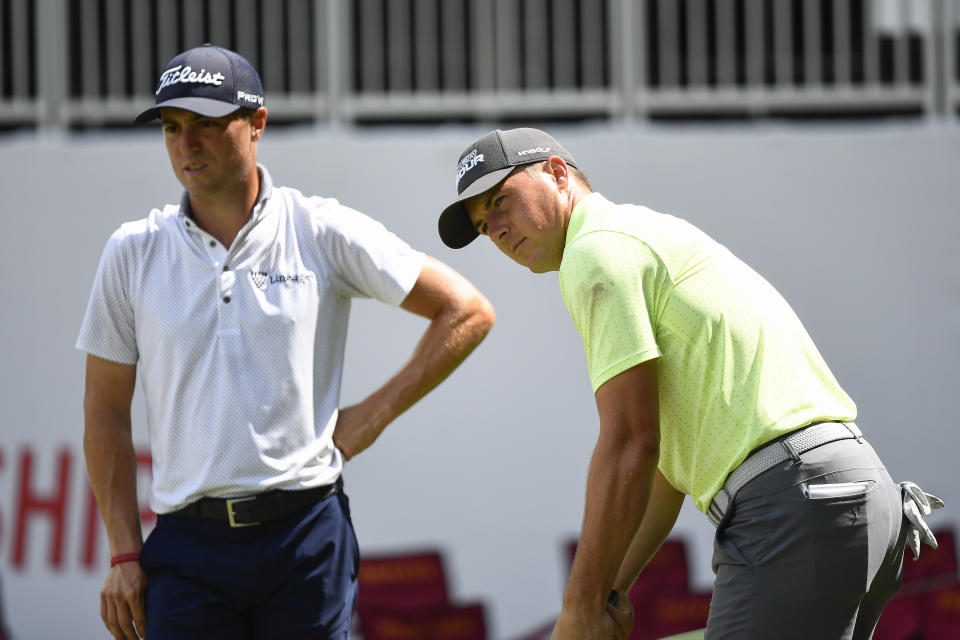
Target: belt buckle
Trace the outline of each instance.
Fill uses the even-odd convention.
[[[226,500],[226,507],[230,528],[239,528],[251,526],[255,526],[261,524],[260,522],[238,523],[235,518],[235,514],[233,508],[236,503],[251,501],[255,499],[255,496],[248,496],[248,497],[229,499]]]

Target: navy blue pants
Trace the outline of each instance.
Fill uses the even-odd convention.
[[[150,640],[330,639],[349,639],[351,617],[356,602],[359,556],[347,498],[342,491],[296,513],[258,526],[231,528],[227,524],[161,514],[141,553],[141,564],[148,576],[147,601],[147,636]]]

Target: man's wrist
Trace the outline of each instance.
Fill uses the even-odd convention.
[[[110,566],[113,567],[119,564],[127,562],[139,562],[140,556],[139,552],[120,554],[111,557]]]

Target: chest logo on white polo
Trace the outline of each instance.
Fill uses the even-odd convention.
[[[261,290],[265,289],[269,275],[267,272],[261,271],[251,271],[249,275],[255,287]]]
[[[294,273],[290,274],[276,273],[270,273],[262,271],[252,271],[249,273],[251,281],[255,287],[261,290],[265,290],[270,286],[281,285],[288,286],[307,285],[315,281],[315,275],[311,273]]]

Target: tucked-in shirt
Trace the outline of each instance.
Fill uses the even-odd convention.
[[[705,512],[726,478],[753,449],[782,434],[819,420],[855,420],[856,405],[840,386],[791,307],[767,281],[720,244],[685,220],[640,206],[614,204],[595,192],[583,199],[571,214],[560,272],[560,286],[569,311],[583,341],[593,390],[635,365],[657,357],[660,422],[660,471],[675,489],[691,495],[697,508]]]
[[[266,169],[260,166],[261,192],[250,219],[228,249],[196,225],[189,215],[189,199],[151,211],[145,219],[124,224],[109,239],[102,255],[76,348],[109,361],[139,365],[154,469],[150,503],[155,513],[167,513],[204,496],[229,497],[276,489],[304,489],[331,483],[339,476],[344,461],[332,440],[338,409],[348,317],[353,297],[371,297],[398,306],[414,286],[425,257],[372,218],[328,198],[306,196],[296,189],[274,186]]]

